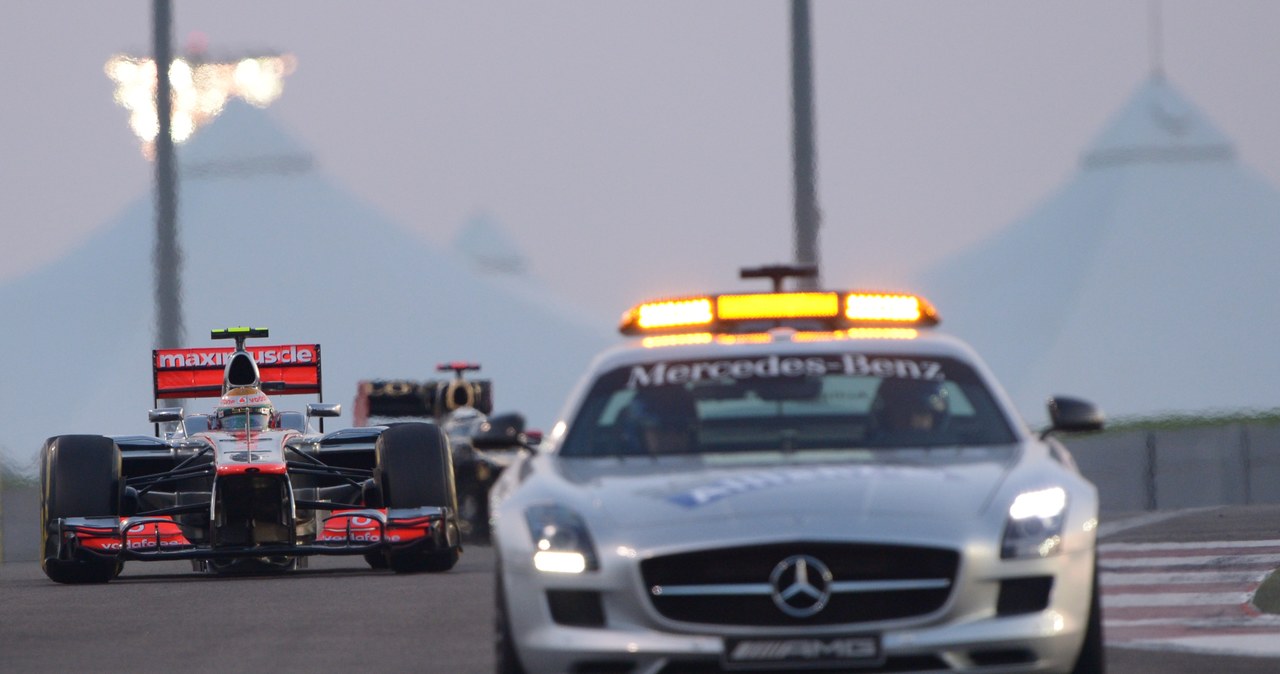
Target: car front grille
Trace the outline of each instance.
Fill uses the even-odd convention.
[[[912,546],[813,542],[788,543],[710,549],[651,558],[641,563],[641,570],[652,605],[665,618],[684,622],[733,626],[792,626],[850,624],[909,618],[929,614],[941,608],[950,596],[960,557],[955,550]]]

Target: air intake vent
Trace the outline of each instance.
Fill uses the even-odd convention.
[[[228,388],[243,387],[257,387],[259,383],[259,371],[251,356],[245,352],[238,352],[233,354],[226,367],[225,374],[225,382]]]

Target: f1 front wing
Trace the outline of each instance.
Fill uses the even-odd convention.
[[[57,520],[58,559],[72,558],[81,551],[101,556],[144,561],[316,555],[354,555],[387,549],[444,549],[458,545],[456,530],[446,525],[449,513],[445,508],[424,507],[409,509],[356,509],[335,511],[320,520],[314,540],[310,543],[224,546],[195,545],[188,540],[177,523],[169,516],[82,518],[64,518]]]

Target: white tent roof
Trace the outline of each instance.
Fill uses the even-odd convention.
[[[1273,337],[1280,296],[1280,194],[1254,171],[1240,164],[1228,139],[1162,77],[1154,77],[1142,84],[1082,157],[1080,170],[1067,184],[1024,217],[987,240],[929,270],[917,284],[939,307],[945,326],[981,351],[1030,421],[1044,420],[1043,402],[1050,394],[1069,393],[1091,398],[1114,416],[1272,408],[1280,405],[1280,362]]]

